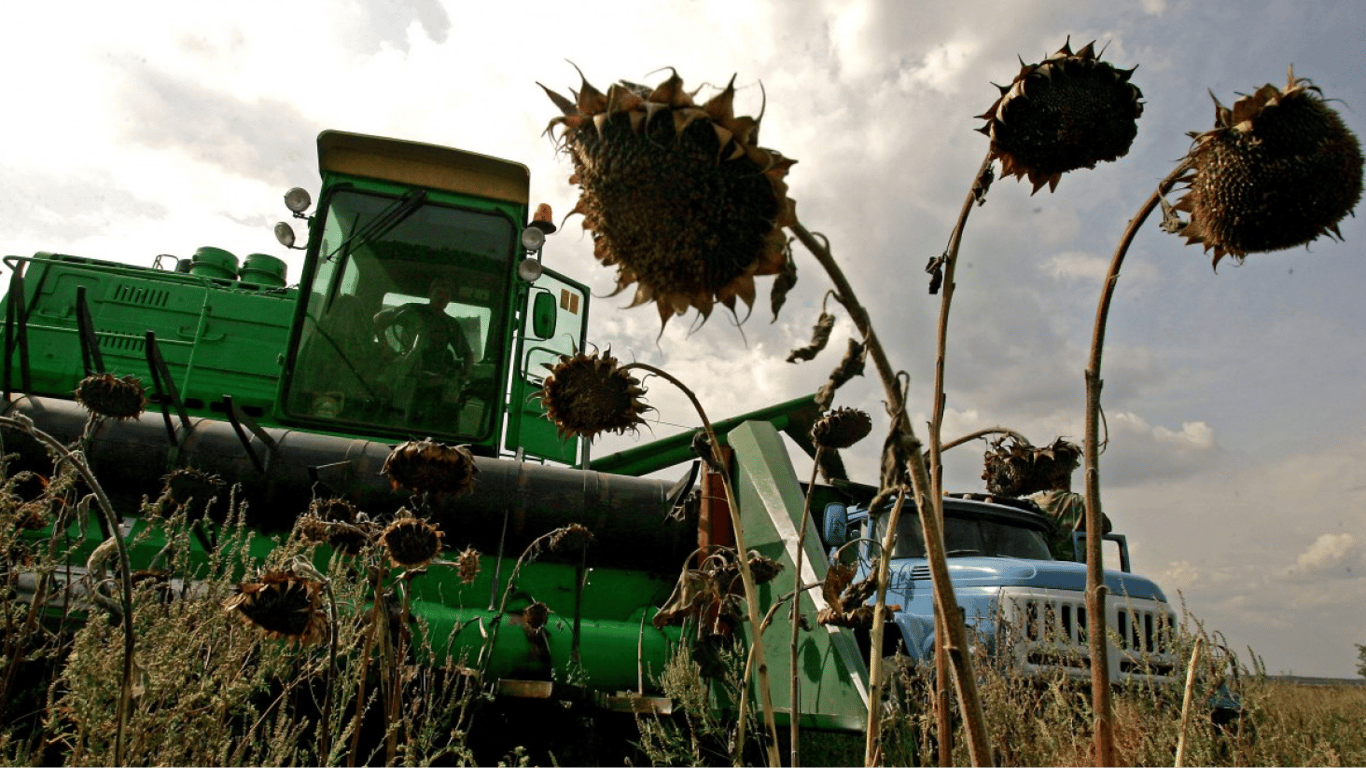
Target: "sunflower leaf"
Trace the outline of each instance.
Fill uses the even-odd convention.
[[[773,316],[772,322],[776,322],[781,307],[785,304],[788,294],[798,281],[797,267],[789,244],[785,249],[785,260],[783,268],[775,278],[770,294],[770,303]]]
[[[787,362],[792,363],[814,359],[828,344],[832,332],[835,319],[833,315],[827,312],[822,312],[813,328],[811,340],[808,345],[793,350],[787,358]]]
[[[860,342],[850,338],[848,347],[844,357],[836,368],[831,373],[828,380],[818,391],[815,397],[816,405],[823,411],[828,410],[833,402],[835,392],[845,383],[854,377],[863,374],[866,360],[866,347]]]

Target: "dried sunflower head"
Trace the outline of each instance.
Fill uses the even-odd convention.
[[[570,356],[561,356],[559,364],[549,368],[550,372],[544,381],[539,396],[549,419],[556,424],[560,437],[581,436],[590,440],[602,432],[623,433],[645,423],[640,414],[652,409],[641,400],[646,391],[637,379],[619,367],[617,361],[608,351],[601,354],[595,352],[590,355],[580,353]]]
[[[1268,83],[1253,94],[1240,97],[1229,110],[1216,100],[1215,129],[1192,135],[1195,141],[1187,157],[1195,168],[1183,179],[1190,187],[1174,208],[1191,214],[1189,222],[1177,228],[1177,233],[1213,252],[1214,266],[1227,253],[1240,262],[1247,253],[1274,251],[1304,245],[1324,234],[1340,237],[1338,222],[1354,209],[1363,192],[1363,157],[1359,140],[1308,80],[1295,78],[1291,70],[1285,90]]]
[[[374,541],[377,527],[351,502],[341,498],[313,499],[307,513],[299,518],[296,529],[303,540],[312,543],[326,543],[341,552],[350,555],[358,554]]]
[[[839,450],[850,447],[868,435],[871,431],[872,424],[869,415],[862,410],[840,407],[826,414],[812,427],[812,438],[816,445],[823,448]]]
[[[224,606],[227,611],[239,615],[246,623],[255,625],[266,631],[268,637],[274,639],[292,639],[304,643],[314,642],[324,637],[327,627],[325,615],[321,608],[321,583],[282,571],[265,573],[256,582],[239,583],[235,594],[225,601]]]
[[[109,373],[101,373],[88,376],[79,383],[74,393],[76,401],[93,413],[118,420],[123,420],[139,416],[145,409],[147,402],[141,381],[135,376],[129,375],[119,378]]]
[[[311,501],[309,508],[309,514],[324,522],[335,523],[357,523],[362,514],[358,507],[347,499],[335,497],[321,499],[316,498]]]
[[[466,446],[451,446],[426,439],[404,443],[395,447],[385,461],[382,471],[390,480],[395,489],[403,488],[420,493],[443,493],[458,496],[467,494],[473,491],[478,471],[473,456]]]
[[[440,553],[444,534],[428,521],[410,516],[401,516],[388,525],[380,535],[380,539],[395,566],[412,569],[425,566]]]
[[[794,161],[757,145],[759,118],[734,115],[734,82],[699,106],[676,72],[654,89],[622,81],[603,94],[585,80],[573,100],[545,88],[563,115],[552,120],[548,129],[561,128],[559,139],[575,167],[570,182],[579,185],[582,194],[572,213],[583,214],[583,227],[593,233],[595,257],[607,266],[617,266],[617,293],[637,283],[633,306],[655,301],[662,324],[695,306],[705,321],[718,301],[734,312],[737,297],[752,307],[756,276],[779,274],[785,266],[783,227],[796,221],[783,178]]]
[[[594,541],[595,537],[587,527],[577,523],[573,523],[567,526],[557,529],[552,532],[549,546],[552,551],[564,553],[575,553],[581,551]]]
[[[1022,497],[1046,490],[1069,488],[1072,474],[1079,465],[1082,452],[1078,446],[1060,437],[1048,446],[1034,446],[1011,435],[995,441],[984,456],[984,471],[982,476],[989,494],[1010,497]]]
[[[1091,42],[1074,54],[1070,48],[1070,39],[1061,49],[1038,64],[1025,64],[1010,85],[1000,86],[1001,96],[980,118],[988,121],[979,131],[991,137],[991,157],[1001,159],[1002,175],[1028,176],[1035,193],[1046,184],[1054,190],[1063,173],[1082,168],[1093,168],[1098,161],[1113,161],[1127,154],[1137,130],[1136,121],[1142,112],[1141,91],[1129,82],[1134,70],[1122,70],[1100,60]]]
[[[530,633],[538,632],[546,626],[550,613],[548,606],[545,603],[537,601],[530,604],[522,611],[522,617],[524,628]]]
[[[209,508],[209,504],[222,494],[223,489],[227,484],[220,476],[191,467],[180,467],[163,476],[162,494],[156,505],[164,511],[168,503],[171,509],[184,508],[188,519],[194,520],[202,519]],[[221,515],[214,515],[217,520]]]
[[[473,584],[481,570],[480,553],[470,545],[458,555],[456,566],[461,582],[466,585]]]

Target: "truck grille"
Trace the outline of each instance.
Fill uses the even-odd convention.
[[[1084,594],[1064,590],[1003,588],[1000,595],[1001,633],[997,639],[997,649],[1010,655],[1018,667],[1030,674],[1061,670],[1074,677],[1089,676],[1090,664],[1087,612]],[[1118,681],[1142,679],[1166,680],[1172,676],[1176,660],[1172,650],[1174,615],[1165,604],[1151,600],[1134,600],[1110,595],[1107,599],[1107,629],[1110,636],[1108,658],[1112,680]]]

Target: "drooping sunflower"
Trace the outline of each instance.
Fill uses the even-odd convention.
[[[586,527],[578,523],[571,524],[553,531],[549,543],[550,551],[564,553],[579,553],[596,540],[594,534]]]
[[[1100,60],[1092,41],[1074,54],[1069,42],[1039,64],[1024,64],[1010,85],[998,86],[1002,94],[988,110],[978,117],[988,122],[978,130],[991,137],[991,157],[1001,161],[1003,176],[1029,177],[1034,193],[1047,184],[1052,192],[1063,174],[1081,168],[1094,168],[1097,162],[1115,160],[1127,153],[1137,133],[1136,121],[1143,111],[1142,92],[1129,81],[1135,69],[1122,70]]]
[[[163,477],[163,489],[156,505],[164,514],[182,507],[190,521],[202,519],[210,510],[210,504],[221,497],[227,484],[219,475],[201,470],[194,467],[179,467]],[[221,523],[226,513],[221,506],[215,510],[214,520]]]
[[[1275,251],[1307,244],[1324,234],[1339,237],[1338,222],[1353,211],[1363,192],[1363,157],[1359,140],[1308,79],[1296,79],[1291,69],[1285,90],[1269,84],[1235,101],[1232,110],[1215,101],[1215,129],[1192,135],[1195,141],[1187,157],[1195,168],[1183,178],[1189,189],[1173,208],[1190,214],[1190,220],[1176,230],[1189,244],[1201,243],[1205,251],[1214,250],[1213,265],[1229,253],[1239,262],[1249,253]]]
[[[260,627],[272,639],[291,639],[306,644],[322,639],[326,635],[327,621],[321,606],[321,583],[282,571],[265,573],[255,581],[239,584],[235,593],[224,602],[224,609],[240,616],[246,623]]]
[[[760,118],[734,115],[734,80],[700,106],[676,72],[654,88],[621,81],[602,93],[584,79],[573,100],[542,86],[563,114],[551,121],[548,130],[560,129],[559,140],[575,167],[570,181],[580,187],[581,197],[571,213],[583,214],[583,227],[593,233],[595,257],[607,266],[617,266],[617,293],[637,283],[632,307],[655,301],[662,325],[694,306],[705,320],[717,302],[734,311],[737,297],[751,307],[756,293],[754,277],[781,273],[785,264],[783,227],[796,221],[784,178],[794,161],[756,144]]]
[[[551,371],[543,383],[539,396],[549,419],[555,423],[561,437],[581,436],[590,440],[604,432],[623,433],[645,423],[641,415],[652,408],[641,400],[646,391],[637,379],[619,367],[617,359],[611,356],[610,350],[601,353],[564,355],[555,366],[546,366]]]
[[[128,375],[120,378],[108,373],[100,373],[85,377],[78,385],[74,394],[76,401],[93,413],[117,420],[123,420],[137,417],[145,410],[147,403],[144,389],[138,376]]]
[[[850,447],[868,435],[871,431],[872,424],[869,415],[862,410],[841,407],[833,410],[821,418],[812,428],[812,438],[817,446],[828,449],[838,450]]]
[[[474,490],[478,470],[472,453],[465,446],[452,446],[426,439],[406,442],[395,447],[385,461],[382,471],[390,480],[395,489],[403,488],[420,493],[436,493],[457,496],[468,494]]]
[[[325,543],[348,555],[357,555],[372,543],[377,533],[377,526],[351,502],[341,498],[313,499],[307,513],[301,516],[296,527],[303,540],[312,543]]]
[[[410,569],[420,568],[426,565],[441,552],[444,534],[436,526],[425,520],[405,514],[397,518],[384,529],[379,538],[394,565]]]
[[[1071,475],[1079,465],[1082,452],[1080,447],[1060,437],[1048,446],[1036,446],[1012,436],[1005,436],[994,442],[984,455],[984,471],[982,475],[988,494],[1011,497],[1023,497],[1043,491],[1070,487]]]

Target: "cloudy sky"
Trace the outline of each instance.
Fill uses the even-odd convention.
[[[798,160],[787,179],[802,223],[828,237],[899,369],[909,372],[915,423],[924,425],[932,384],[937,297],[926,294],[925,261],[940,252],[987,144],[976,119],[1025,62],[1095,39],[1107,62],[1132,68],[1147,105],[1128,157],[1064,177],[1054,194],[999,180],[965,234],[948,340],[946,438],[993,425],[1007,425],[1039,442],[1083,436],[1083,371],[1102,277],[1126,221],[1189,148],[1187,133],[1212,127],[1211,91],[1226,104],[1268,82],[1283,84],[1288,64],[1320,86],[1358,135],[1366,130],[1366,19],[1356,3],[1160,0],[1139,3],[859,2],[456,3],[335,1],[324,3],[6,3],[0,13],[0,56],[5,106],[0,136],[0,248],[8,255],[50,250],[149,265],[160,252],[188,256],[201,245],[287,256],[270,234],[288,186],[317,187],[315,136],[332,128],[449,145],[519,161],[531,167],[533,196],[563,214],[574,205],[568,164],[542,131],[557,112],[536,83],[564,92],[580,83],[571,60],[601,89],[618,79],[655,83],[675,66],[689,87],[723,85],[735,74],[740,113],[764,114],[761,143]],[[1356,643],[1366,643],[1366,344],[1357,333],[1366,314],[1366,226],[1347,218],[1344,239],[1221,265],[1150,223],[1135,241],[1114,299],[1103,371],[1110,446],[1100,464],[1107,513],[1130,539],[1135,565],[1244,656],[1250,645],[1273,672],[1353,677]],[[829,284],[798,248],[801,280],[775,324],[762,303],[739,328],[723,311],[690,333],[690,317],[675,319],[657,340],[658,318],[651,309],[625,311],[621,296],[595,303],[592,336],[622,356],[662,365],[690,383],[715,418],[807,394],[823,382],[852,328],[841,319],[830,352],[802,366],[783,362],[788,350],[803,343]],[[547,262],[608,294],[614,275],[594,263],[590,242],[574,219],[547,246]],[[980,488],[981,442],[946,454],[947,486],[965,491]],[[642,439],[696,424],[679,396],[660,383],[650,394],[660,419]],[[839,404],[867,409],[885,431],[879,383],[860,379],[842,391]],[[875,439],[847,457],[856,479],[876,482]],[[596,455],[633,444],[624,439],[595,446]]]

